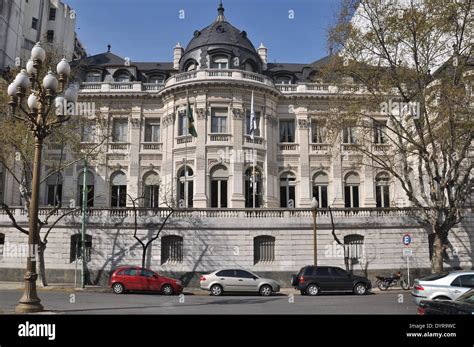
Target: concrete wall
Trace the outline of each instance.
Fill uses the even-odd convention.
[[[161,264],[161,237],[150,246],[145,265],[156,271],[180,277],[188,284],[196,286],[200,273],[226,267],[244,268],[279,279],[282,285],[289,286],[289,276],[303,266],[313,263],[313,235],[310,211],[286,212],[272,218],[269,211],[264,213],[265,217],[261,218],[233,211],[227,213],[223,210],[215,213],[218,217],[202,216],[202,211],[187,213],[179,212],[167,225],[160,235],[178,235],[183,237],[183,262],[174,264]],[[359,261],[351,266],[353,272],[365,274],[372,278],[376,274],[386,274],[399,269],[406,270],[406,260],[403,256],[402,236],[407,232],[412,235],[410,267],[417,275],[429,272],[430,264],[427,232],[409,216],[381,215],[377,216],[347,215],[337,213],[335,217],[337,237],[342,241],[345,235],[354,234],[364,235],[363,253]],[[87,234],[92,235],[91,261],[87,264],[90,283],[107,284],[110,271],[123,264],[141,265],[141,245],[133,237],[133,216],[129,210],[125,216],[102,215],[91,217]],[[49,234],[46,255],[46,265],[50,283],[73,283],[75,263],[70,263],[70,244],[72,235],[80,232],[80,215],[66,218]],[[9,226],[7,216],[0,216],[0,232],[5,234],[5,243],[0,261],[0,280],[10,281],[21,280],[26,258],[26,236]],[[473,269],[474,231],[474,218],[470,214],[462,224],[452,230],[449,239],[453,248],[447,251],[446,268]],[[343,248],[334,241],[328,216],[321,213],[318,217],[318,264],[345,267]],[[275,237],[275,262],[254,264],[254,236],[269,235]],[[139,237],[146,242],[158,228],[161,218],[149,216],[139,217]],[[20,221],[25,217],[18,216]]]

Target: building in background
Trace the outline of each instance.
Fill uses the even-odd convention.
[[[9,66],[15,66],[19,63],[23,66],[29,58],[31,50],[36,42],[41,41],[45,47],[49,46],[60,55],[64,56],[67,60],[79,59],[85,55],[85,49],[77,38],[75,31],[76,19],[76,15],[73,9],[68,5],[58,0],[36,0],[32,1],[24,0],[2,0],[0,3],[0,69],[4,69]]]

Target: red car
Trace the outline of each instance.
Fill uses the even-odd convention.
[[[155,272],[145,268],[130,266],[124,266],[116,269],[110,278],[109,285],[116,294],[121,294],[127,291],[146,291],[159,292],[165,295],[180,294],[183,290],[183,286],[181,281],[162,276]]]

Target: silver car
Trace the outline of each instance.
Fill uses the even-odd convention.
[[[415,280],[413,289],[411,293],[417,306],[423,300],[454,300],[466,292],[474,287],[474,271],[456,271],[449,273],[433,274],[420,279]]]
[[[258,293],[263,296],[269,296],[280,291],[280,286],[277,281],[270,279],[262,278],[255,274],[245,270],[239,269],[222,269],[209,274],[201,275],[200,284],[201,289],[209,291],[215,296],[219,296],[226,292],[250,292]]]

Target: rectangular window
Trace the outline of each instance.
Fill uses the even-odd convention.
[[[213,108],[211,111],[211,133],[226,133],[227,131],[227,123],[228,109],[226,108]]]
[[[388,208],[390,207],[389,186],[378,185],[377,187],[376,185],[376,207],[381,208]]]
[[[322,123],[321,121],[311,120],[311,125],[312,143],[326,143],[326,128]]]
[[[82,126],[81,142],[88,143],[95,143],[96,131],[96,125],[94,124],[86,124]]]
[[[53,43],[54,39],[54,31],[52,30],[48,30],[47,32],[47,36],[46,38],[48,43]]]
[[[127,195],[126,190],[127,192],[127,187],[123,185],[119,185],[121,186],[112,186],[111,207],[126,207],[126,203]]]
[[[351,126],[345,126],[343,130],[343,143],[346,144],[354,144],[356,143],[355,132],[355,127]]]
[[[145,122],[145,142],[160,142],[160,120],[158,119],[147,119]]]
[[[255,112],[255,118],[256,128],[254,134],[256,136],[261,136],[260,133],[260,121],[261,117],[260,116],[260,112]],[[251,135],[251,127],[250,110],[247,110],[246,119],[246,135]]]
[[[374,143],[377,144],[383,144],[387,143],[386,132],[386,126],[387,125],[378,123],[374,125]]]
[[[345,207],[348,208],[358,208],[359,206],[359,187],[357,186],[345,186],[344,196],[345,202]]]
[[[112,141],[115,142],[124,143],[128,142],[128,120],[124,119],[115,119],[113,122],[113,136]]]
[[[32,21],[31,28],[35,30],[39,29],[38,28],[38,19],[34,17],[33,16]]]
[[[183,136],[188,135],[188,131],[186,114],[184,111],[178,113],[178,120],[177,118],[178,124],[178,136]]]
[[[52,184],[47,186],[47,202],[46,200],[47,205],[53,206],[57,206],[61,201],[62,197],[62,184],[54,185],[56,184]]]
[[[144,203],[146,208],[158,208],[159,206],[159,186],[157,185],[152,185],[150,186],[145,186],[144,193]]]
[[[226,208],[227,206],[227,180],[212,180],[211,183],[211,207],[216,208]]]
[[[317,199],[319,206],[319,208],[327,208],[328,206],[328,192],[327,188],[329,188],[325,185],[317,185],[313,186],[313,196]]]
[[[285,143],[294,143],[295,141],[295,121],[293,120],[280,120],[279,124],[280,134],[280,142]]]
[[[52,8],[54,7],[50,8],[49,15],[49,19],[50,21],[54,21],[56,18],[56,8]]]
[[[86,186],[87,192],[87,199],[86,203],[87,207],[93,207],[94,205],[94,185],[88,185]],[[82,208],[83,200],[83,185],[81,184],[79,185],[78,186],[78,192],[79,197],[78,199],[80,208],[81,206]]]

